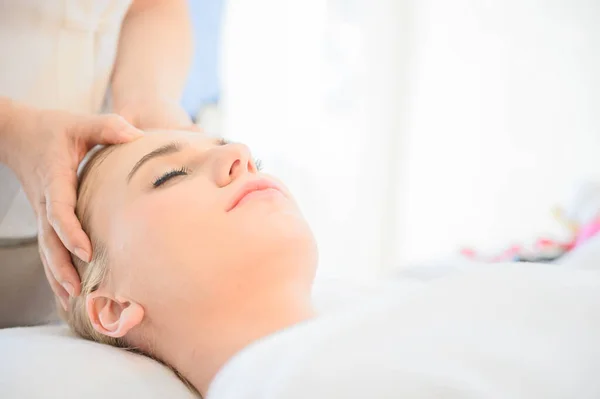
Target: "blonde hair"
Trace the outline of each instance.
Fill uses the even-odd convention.
[[[109,267],[109,262],[105,246],[94,233],[90,225],[92,206],[90,201],[91,192],[90,175],[93,169],[101,164],[104,159],[110,154],[112,147],[104,147],[89,154],[79,174],[79,184],[77,192],[77,199],[76,214],[84,230],[92,242],[93,254],[91,261],[87,263],[72,255],[72,260],[81,281],[81,294],[77,297],[70,298],[67,312],[61,311],[62,316],[72,330],[83,338],[93,341],[130,350],[132,349],[124,339],[110,337],[100,333],[95,330],[87,313],[85,299],[89,294],[97,290],[106,279]]]
[[[79,186],[77,192],[77,199],[76,214],[84,230],[92,242],[93,253],[91,261],[87,263],[72,255],[72,260],[81,281],[81,292],[79,296],[70,298],[67,313],[59,306],[59,312],[72,331],[85,339],[123,349],[152,358],[172,370],[193,393],[199,394],[195,387],[173,367],[151,353],[133,345],[124,338],[116,338],[105,335],[95,330],[86,309],[86,297],[98,289],[108,276],[110,262],[107,249],[91,228],[91,216],[93,203],[90,199],[92,195],[90,174],[103,162],[116,146],[101,148],[91,152],[79,172]]]

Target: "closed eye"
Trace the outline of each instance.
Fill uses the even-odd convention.
[[[155,188],[157,188],[164,184],[173,178],[179,176],[184,176],[189,174],[190,170],[189,169],[185,167],[181,167],[181,168],[171,170],[158,177],[153,180],[152,185]]]
[[[152,184],[153,188],[157,188],[166,183],[172,179],[179,176],[185,176],[190,174],[191,172],[187,167],[183,166],[182,167],[175,169],[169,171],[153,179]],[[253,162],[255,166],[257,171],[262,170],[262,161],[259,159],[254,159]],[[232,143],[226,139],[220,138],[216,144],[222,146]]]

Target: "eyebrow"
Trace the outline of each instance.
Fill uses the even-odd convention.
[[[134,166],[127,176],[127,182],[129,183],[134,175],[143,165],[151,160],[156,158],[165,156],[176,153],[181,151],[182,147],[181,143],[175,142],[171,142],[156,149],[143,156]]]
[[[129,183],[136,172],[146,163],[153,159],[169,155],[180,152],[184,146],[179,142],[174,141],[155,149],[142,157],[134,166],[127,176],[127,183]],[[227,140],[222,138],[216,138],[213,143],[217,146],[223,146],[231,142]]]

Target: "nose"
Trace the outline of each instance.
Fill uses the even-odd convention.
[[[252,159],[250,151],[246,145],[237,143],[231,143],[218,147],[214,148],[213,156],[215,157],[214,170],[213,168],[214,179],[219,187],[224,187],[243,176],[249,173],[256,173],[257,169]]]

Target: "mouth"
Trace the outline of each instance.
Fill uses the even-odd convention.
[[[262,193],[267,194],[272,193],[285,196],[284,191],[280,185],[268,179],[257,179],[245,183],[237,192],[227,207],[226,212],[231,211],[243,203],[248,198],[255,193]]]

